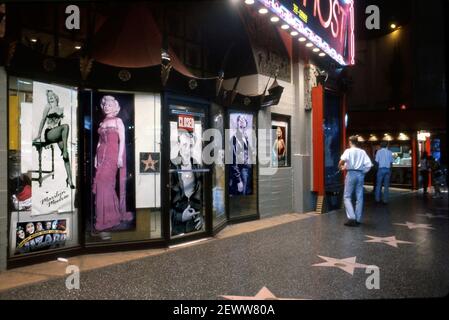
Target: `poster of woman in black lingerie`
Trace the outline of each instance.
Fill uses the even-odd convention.
[[[135,229],[135,195],[134,188],[135,184],[134,155],[134,96],[130,94],[110,93],[97,93],[93,94],[94,107],[93,148],[93,181],[92,185],[93,213],[92,221],[93,231],[117,231]]]

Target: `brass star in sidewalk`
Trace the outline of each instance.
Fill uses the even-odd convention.
[[[155,165],[158,163],[158,160],[153,160],[151,156],[151,154],[149,154],[147,160],[141,160],[141,161],[145,166],[144,170],[145,172],[149,170],[147,169],[150,169],[154,171],[156,171]]]
[[[370,240],[366,240],[365,242],[370,243],[383,243],[390,246],[397,248],[398,248],[398,244],[413,244],[413,242],[404,241],[400,240],[397,240],[395,236],[385,237],[378,237],[366,235],[364,236],[371,238]]]
[[[228,296],[222,295],[223,298],[229,300],[304,300],[302,299],[298,299],[280,298],[276,297],[270,290],[265,287],[264,287],[254,296]]]
[[[449,216],[445,215],[436,215],[429,213],[425,213],[427,214],[418,214],[418,216],[424,216],[430,219],[449,219]]]
[[[396,223],[394,224],[400,226],[405,226],[409,228],[410,229],[423,229],[434,230],[434,228],[429,224],[420,224],[409,222],[408,221],[404,224]]]
[[[321,259],[326,260],[326,262],[315,264],[311,266],[322,267],[335,267],[340,269],[352,275],[354,274],[355,267],[356,268],[366,268],[370,266],[368,265],[356,263],[356,257],[352,257],[343,259],[339,259],[322,256],[318,255]]]

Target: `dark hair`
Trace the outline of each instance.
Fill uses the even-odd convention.
[[[388,146],[388,142],[382,141],[380,145],[382,149],[383,148],[387,148]]]
[[[358,136],[354,135],[349,137],[349,142],[355,146],[359,147],[358,146],[360,145],[358,140]]]

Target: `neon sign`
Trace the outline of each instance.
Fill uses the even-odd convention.
[[[353,65],[355,62],[354,19],[354,0],[257,0],[263,5],[287,24],[296,31],[305,37],[317,47],[341,65]]]

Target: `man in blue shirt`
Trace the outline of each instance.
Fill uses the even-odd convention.
[[[382,183],[384,187],[383,203],[386,204],[388,203],[389,192],[389,188],[391,173],[391,169],[393,161],[393,157],[392,152],[387,148],[389,143],[385,142],[381,142],[381,148],[376,154],[375,161],[378,167],[376,184],[375,189],[375,199],[376,203],[381,203],[381,195]]]

